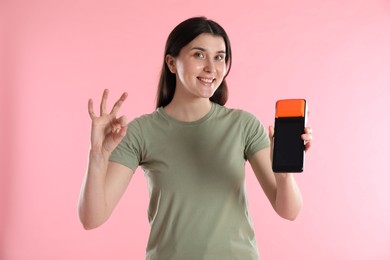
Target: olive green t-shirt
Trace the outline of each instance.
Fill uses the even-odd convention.
[[[148,183],[150,201],[148,211],[148,216],[151,228],[146,254],[146,260],[211,260],[224,259],[254,260],[259,258],[252,222],[248,213],[247,198],[245,187],[245,163],[256,152],[269,146],[268,136],[263,126],[255,116],[242,110],[232,109],[213,103],[212,108],[202,119],[192,122],[180,122],[171,117],[161,108],[150,114],[142,116],[130,122],[126,135],[109,159],[124,165],[135,171],[139,164],[144,170]]]

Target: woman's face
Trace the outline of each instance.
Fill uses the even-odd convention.
[[[168,55],[166,61],[172,73],[176,73],[176,93],[174,94],[179,94],[194,98],[210,98],[218,88],[226,74],[226,63],[225,59],[226,53],[226,48],[224,40],[221,36],[216,36],[205,33],[198,36],[188,44],[182,48],[178,56],[174,57]]]

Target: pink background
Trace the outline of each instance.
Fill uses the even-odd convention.
[[[104,88],[111,88],[111,103],[124,91],[129,91],[130,97],[121,111],[130,118],[153,111],[157,81],[167,35],[178,22],[195,15],[205,15],[221,23],[230,35],[233,47],[233,68],[229,77],[230,95],[228,106],[245,109],[257,115],[267,127],[273,121],[275,100],[282,98],[304,97],[308,100],[311,112],[309,122],[314,130],[313,148],[308,155],[305,173],[295,175],[304,197],[304,208],[295,223],[280,219],[273,211],[248,166],[247,175],[249,201],[262,259],[370,259],[381,260],[390,259],[390,176],[389,172],[390,84],[390,2],[373,0],[230,1],[126,1],[122,0],[104,1],[2,0],[0,4],[1,133],[0,216],[0,260],[48,259],[143,259],[149,230],[146,211],[148,198],[145,179],[141,170],[137,172],[123,198],[109,221],[97,230],[84,231],[77,217],[77,201],[86,166],[89,143],[90,122],[87,112],[88,97],[98,100]]]

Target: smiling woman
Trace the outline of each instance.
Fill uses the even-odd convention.
[[[168,105],[171,101],[175,92],[176,82],[176,77],[175,73],[172,73],[168,60],[174,60],[171,58],[177,58],[185,46],[201,35],[223,39],[223,45],[215,46],[215,51],[219,54],[223,54],[223,61],[226,71],[222,81],[215,93],[210,99],[213,102],[223,105],[226,103],[228,96],[227,84],[224,79],[229,73],[231,66],[232,55],[230,41],[228,36],[224,29],[218,24],[212,20],[208,20],[202,17],[196,17],[183,22],[175,27],[168,37],[165,48],[164,59],[157,94],[157,101],[156,108]],[[193,45],[193,48],[199,48],[198,52],[194,50],[194,56],[203,57],[204,59],[205,51],[212,46],[205,45],[207,46],[199,46]]]
[[[181,103],[186,103],[190,102],[196,98],[204,98],[199,100],[206,101],[212,97],[226,76],[226,68],[225,57],[226,53],[224,39],[220,36],[215,36],[207,33],[203,33],[198,36],[183,48],[177,57],[167,54],[166,58],[166,62],[171,73],[176,75],[176,82],[174,96],[170,103],[165,107],[165,111],[175,117],[175,112],[179,112],[175,107]],[[205,115],[200,114],[198,118],[193,118],[189,120],[196,120]],[[177,113],[176,117],[181,117]]]
[[[95,116],[92,99],[89,103],[89,113],[92,120],[91,146],[88,169],[79,203],[79,213],[81,221],[86,229],[98,227],[107,220],[120,199],[138,166],[142,167],[148,180],[150,199],[148,213],[151,228],[145,259],[162,260],[200,259],[208,260],[225,259],[255,260],[259,258],[252,220],[248,213],[247,196],[245,186],[245,163],[249,161],[263,190],[277,213],[284,218],[292,220],[298,215],[302,204],[300,192],[292,174],[274,174],[271,169],[270,148],[273,132],[268,135],[264,127],[255,116],[242,110],[226,108],[227,92],[226,78],[231,66],[231,53],[229,40],[223,28],[215,22],[202,17],[185,20],[175,28],[168,38],[158,92],[157,110],[133,120],[127,125],[124,117],[117,117],[120,107],[127,97],[127,93],[123,94],[107,114],[108,89],[104,91],[100,107],[100,116]],[[307,128],[302,137],[310,147],[311,134]]]
[[[248,203],[261,259],[318,260],[363,259],[390,260],[390,208],[389,139],[390,119],[389,107],[390,87],[390,0],[296,1],[244,1],[238,6],[235,1],[218,0],[180,1],[133,1],[123,0],[81,1],[15,0],[0,2],[0,30],[4,35],[0,41],[0,105],[1,126],[0,131],[0,259],[12,260],[27,259],[31,260],[52,259],[58,260],[79,259],[107,260],[144,259],[150,228],[148,217],[153,228],[158,227],[162,204],[158,204],[159,193],[165,202],[170,191],[182,184],[189,194],[196,193],[204,203],[190,201],[195,210],[187,225],[201,224],[216,212],[205,209],[223,189],[241,178],[234,170],[225,173],[225,178],[202,178],[209,172],[203,168],[234,169],[236,164],[227,154],[234,146],[227,141],[238,134],[211,127],[204,133],[192,122],[183,125],[183,129],[192,128],[195,139],[184,142],[185,151],[173,147],[170,142],[176,132],[167,134],[159,153],[176,158],[181,152],[197,158],[196,164],[189,158],[185,158],[186,169],[197,169],[198,175],[193,177],[191,186],[185,185],[180,178],[175,178],[170,190],[155,188],[148,198],[147,180],[160,177],[163,184],[172,180],[156,175],[148,161],[142,161],[109,221],[97,230],[83,231],[75,209],[90,147],[89,135],[91,124],[85,109],[88,97],[94,97],[96,116],[100,116],[99,99],[104,87],[110,86],[110,95],[106,106],[108,111],[112,108],[111,100],[119,98],[124,89],[130,93],[116,115],[125,115],[130,119],[155,111],[156,92],[161,66],[165,61],[164,47],[169,33],[181,20],[199,14],[211,16],[228,31],[233,52],[233,67],[226,78],[229,89],[229,99],[224,106],[240,108],[253,113],[267,126],[273,123],[275,101],[280,98],[306,98],[310,105],[310,123],[314,129],[314,147],[308,153],[304,174],[294,174],[303,195],[304,206],[293,224],[275,215],[247,162],[245,175]],[[218,29],[199,29],[200,22],[174,40],[170,54],[177,57],[182,48],[202,33],[212,33]],[[175,234],[182,225],[183,219],[170,218],[165,231]],[[159,107],[163,121],[172,126],[182,124],[163,113],[167,103]],[[180,196],[171,198],[171,206],[180,205]],[[231,60],[226,43],[226,68]],[[217,208],[225,216],[229,212],[220,204]],[[215,121],[215,117],[206,117],[202,124]],[[175,87],[176,76],[168,70]],[[163,170],[166,165],[162,162],[155,168]],[[163,135],[158,135],[143,144],[154,141]],[[187,138],[184,130],[177,138]],[[151,169],[145,177],[141,169]],[[239,193],[239,184],[232,187]],[[209,161],[223,162],[217,166]],[[209,183],[197,185],[202,180]],[[128,181],[125,174],[122,183]],[[150,210],[145,214],[150,201]]]

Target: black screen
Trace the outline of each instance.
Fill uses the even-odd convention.
[[[273,156],[273,168],[274,172],[302,172],[304,165],[304,143],[300,136],[304,133],[305,118],[301,117],[295,118],[279,118],[275,119],[274,147]]]

